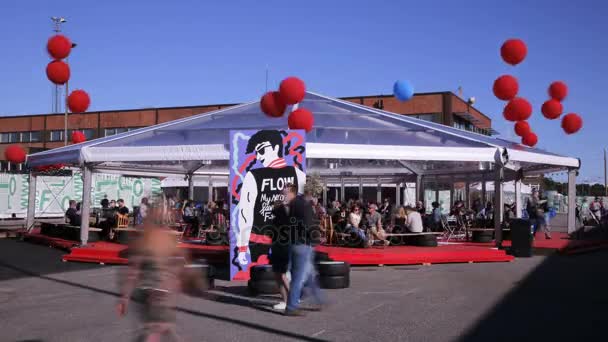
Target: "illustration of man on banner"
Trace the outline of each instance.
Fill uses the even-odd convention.
[[[259,257],[267,253],[272,240],[263,233],[272,223],[274,218],[272,212],[273,206],[276,201],[284,201],[283,190],[287,184],[296,184],[300,192],[303,192],[306,179],[301,153],[304,153],[304,146],[294,146],[289,140],[290,146],[286,147],[284,143],[287,139],[277,130],[261,130],[252,135],[248,141],[245,152],[250,161],[243,179],[238,202],[235,232],[236,242],[234,258],[232,263],[241,270],[245,269],[249,262],[257,262]],[[285,158],[289,152],[293,154],[293,165],[289,165]],[[304,141],[299,133],[292,134],[297,136],[300,144]],[[258,163],[262,165],[254,168]]]

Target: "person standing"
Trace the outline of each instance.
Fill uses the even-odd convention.
[[[302,314],[299,308],[299,301],[301,297],[303,288],[308,287],[315,303],[320,306],[324,304],[320,289],[315,277],[314,262],[313,264],[314,254],[313,246],[319,244],[319,232],[313,225],[313,209],[311,204],[301,195],[297,195],[298,189],[296,185],[288,184],[285,190],[285,197],[287,201],[288,215],[290,226],[290,249],[289,253],[291,261],[291,280],[285,314],[287,316],[299,316]]]
[[[274,217],[273,224],[274,229],[272,233],[272,242],[269,259],[278,286],[282,301],[272,308],[276,310],[285,310],[287,305],[289,286],[289,281],[287,275],[289,267],[289,220],[287,208],[281,200],[274,203],[273,213]]]
[[[550,231],[545,220],[545,210],[543,209],[547,202],[547,201],[540,198],[539,191],[535,189],[532,194],[531,198],[528,200],[527,209],[528,214],[531,221],[535,225],[534,232],[534,237],[539,230],[544,231],[546,239],[551,239]]]

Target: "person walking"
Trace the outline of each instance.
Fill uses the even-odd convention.
[[[276,201],[272,212],[274,217],[273,221],[272,242],[269,259],[278,286],[282,301],[274,306],[273,309],[282,311],[286,309],[289,289],[289,282],[287,274],[289,267],[289,219],[286,206],[282,201]]]
[[[136,341],[159,341],[163,340],[180,341],[175,328],[176,314],[175,310],[177,294],[180,289],[180,274],[184,268],[185,256],[172,237],[158,225],[146,220],[141,235],[134,243],[132,247],[132,254],[129,259],[129,267],[126,279],[122,286],[122,295],[117,305],[117,310],[120,317],[125,316],[129,307],[133,305],[141,323],[141,329]]]
[[[285,197],[288,203],[288,216],[290,224],[290,248],[291,270],[291,279],[287,303],[285,311],[285,316],[298,316],[302,315],[299,306],[299,302],[304,287],[308,287],[316,305],[320,308],[324,303],[321,291],[315,277],[315,272],[313,260],[314,256],[313,246],[318,245],[320,236],[318,228],[313,226],[313,212],[312,205],[301,195],[297,194],[298,190],[296,185],[288,184],[285,190]]]

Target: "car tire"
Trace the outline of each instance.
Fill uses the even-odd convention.
[[[250,280],[248,283],[248,289],[250,294],[254,295],[275,294],[279,293],[279,288],[277,283],[273,279],[272,281],[266,280],[262,280],[258,281]]]
[[[260,281],[270,281],[275,282],[275,274],[273,270],[271,265],[255,265],[250,268],[250,279],[255,282]]]
[[[326,289],[339,289],[348,288],[350,285],[350,276],[322,276],[322,274],[319,278],[319,283],[321,288]]]
[[[340,261],[322,261],[317,264],[318,271],[321,276],[348,276],[350,272],[350,264],[346,262]]]

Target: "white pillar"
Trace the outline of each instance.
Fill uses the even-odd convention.
[[[35,203],[36,199],[36,179],[37,181],[36,175],[31,171],[29,175],[28,194],[28,207],[26,221],[26,231],[29,233],[35,224],[35,211],[36,207]]]
[[[190,174],[188,176],[188,198],[189,200],[193,200],[194,198],[194,183],[193,176],[194,175]]]
[[[362,177],[359,177],[359,189],[358,187],[359,198],[362,202],[363,200],[363,181]]]
[[[415,201],[417,201],[415,202],[422,201],[424,194],[423,195],[422,182],[422,176],[420,175],[416,175],[416,194]]]
[[[382,186],[380,177],[378,177],[377,180],[377,192],[376,201],[377,203],[381,203],[382,202],[382,198],[381,197],[382,195],[381,190],[382,192]]]
[[[86,246],[88,241],[89,229],[89,216],[91,204],[92,177],[92,171],[89,166],[85,166],[82,171],[83,183],[83,190],[81,208],[81,216],[80,237],[82,246]]]
[[[521,218],[522,216],[523,207],[522,198],[522,181],[518,179],[516,179],[514,184],[515,188],[515,194],[516,214],[516,218]]]
[[[484,207],[486,206],[487,198],[486,183],[486,179],[485,174],[482,174],[482,179],[481,183],[482,187],[482,193],[481,198],[482,206]]]
[[[396,191],[395,206],[397,207],[401,206],[401,183],[398,182],[396,185]]]
[[[471,208],[470,193],[470,183],[468,175],[465,182],[465,186],[464,195],[465,199],[464,200],[466,208]]]
[[[345,195],[345,189],[344,178],[342,177],[340,178],[341,184],[340,193],[342,202],[346,202]]]
[[[577,227],[576,226],[576,182],[577,170],[573,169],[568,171],[568,210],[567,221],[568,233],[571,233],[575,231]]]
[[[326,207],[327,207],[327,188],[327,184],[325,179],[323,182],[323,192],[322,196],[323,206]]]
[[[494,219],[495,239],[497,247],[502,245],[502,228],[501,230],[503,211],[503,183],[502,185],[503,177],[503,170],[504,170],[502,166],[496,165],[494,181]]]
[[[209,201],[215,201],[214,191],[213,182],[212,176],[209,176],[208,181],[208,193]]]

